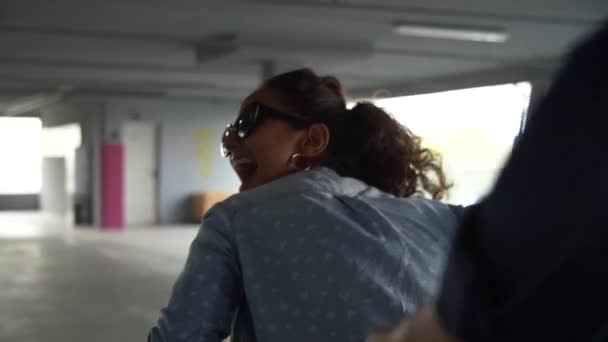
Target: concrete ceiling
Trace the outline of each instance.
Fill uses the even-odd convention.
[[[98,1],[76,0],[5,0],[0,3],[0,103],[7,107],[6,98],[13,99],[46,96],[53,99],[68,93],[92,96],[158,96],[180,98],[240,98],[259,84],[266,65],[278,71],[304,65],[338,76],[353,94],[365,96],[381,88],[399,94],[541,77],[551,71],[569,46],[608,15],[608,1],[602,0],[502,0],[283,0],[216,1],[190,0],[110,0]],[[445,25],[469,25],[503,28],[511,38],[504,44],[494,44],[397,36],[391,30],[395,22],[431,23]]]

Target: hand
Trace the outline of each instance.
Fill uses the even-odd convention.
[[[377,332],[368,337],[367,342],[459,342],[456,338],[449,335],[441,325],[437,318],[435,311],[434,306],[428,306],[423,308],[411,319],[402,321],[396,328]]]

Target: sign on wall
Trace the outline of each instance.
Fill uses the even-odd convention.
[[[196,158],[198,162],[201,176],[206,179],[210,177],[212,170],[213,152],[217,144],[217,135],[214,129],[207,128],[203,128],[197,130],[195,134],[195,150]]]

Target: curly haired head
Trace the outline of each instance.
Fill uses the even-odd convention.
[[[300,69],[276,76],[266,81],[262,87],[271,88],[279,94],[284,104],[300,114],[309,116],[315,120],[327,124],[331,135],[327,153],[316,164],[332,168],[342,176],[356,178],[383,191],[402,198],[416,194],[428,194],[435,199],[441,199],[450,187],[442,169],[440,156],[429,149],[422,146],[420,138],[398,122],[383,109],[371,103],[365,102],[358,103],[351,109],[347,109],[342,87],[337,78],[330,76],[319,76],[309,69]]]

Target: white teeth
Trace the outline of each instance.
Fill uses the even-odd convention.
[[[248,164],[252,164],[253,162],[252,160],[245,158],[240,158],[232,161],[232,165],[236,166]]]

